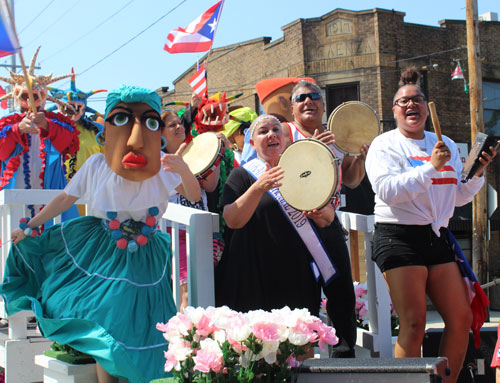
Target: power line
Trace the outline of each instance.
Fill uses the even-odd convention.
[[[100,27],[117,15],[135,0],[131,0],[123,6],[100,23],[82,35],[78,38],[62,48],[55,52],[51,54],[43,60],[39,61],[42,63],[48,60],[49,60],[58,54],[70,47],[74,45],[81,40],[86,37],[93,32],[94,32]]]
[[[55,20],[50,23],[49,26],[39,33],[37,33],[37,36],[31,41],[24,46],[25,47],[29,46],[34,42],[36,41],[51,28],[58,24],[59,21],[68,13],[74,8],[76,7],[81,0],[78,0],[69,8]]]
[[[34,21],[38,19],[38,17],[44,13],[50,6],[55,0],[53,0],[44,8],[28,23],[18,32],[18,36],[19,35],[30,26],[31,26]]]
[[[182,0],[182,1],[147,27],[135,35],[127,41],[95,63],[90,66],[78,74],[80,76],[87,72],[91,69],[96,66],[103,61],[134,40],[142,34],[160,21],[174,11],[181,5],[187,1],[188,0]]]
[[[389,61],[381,64],[369,67],[354,68],[345,70],[332,72],[332,71],[316,73],[313,75],[322,75],[332,73],[338,74],[344,72],[349,72],[357,70],[373,70],[385,65],[389,64],[419,59],[439,54],[446,53],[458,50],[466,49],[467,48],[462,46],[446,50],[431,52],[427,54],[393,61]],[[369,74],[365,73],[361,75],[355,74],[347,75],[335,79],[336,81],[341,80],[349,80],[361,77],[398,72],[401,70],[399,69],[395,69],[376,73]],[[223,89],[225,92],[236,91],[249,87],[256,82],[249,82],[244,84]],[[209,63],[218,59],[228,53],[233,51],[238,47],[235,47],[225,52],[224,52],[210,60]],[[184,96],[182,95],[190,96],[192,92],[181,91],[179,92],[175,92],[175,96]],[[268,73],[266,77],[270,77],[274,74],[282,71],[282,69],[277,69],[275,72]],[[222,92],[222,89],[217,90]]]

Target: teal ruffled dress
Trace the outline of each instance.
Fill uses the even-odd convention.
[[[29,237],[12,247],[7,260],[1,291],[9,316],[21,310],[32,310],[38,319],[39,327],[44,336],[61,344],[67,344],[80,351],[91,355],[112,375],[127,379],[133,383],[141,383],[166,376],[164,352],[169,345],[155,326],[159,322],[165,323],[177,312],[172,298],[170,236],[155,230],[149,234],[147,243],[132,251],[127,248],[120,249],[105,217],[107,212],[95,210],[96,204],[89,204],[93,216],[81,217],[51,227],[38,237]],[[159,179],[143,186],[141,182],[127,181],[113,173],[103,172],[107,167],[102,154],[97,154],[87,161],[65,190],[68,194],[86,197],[79,191],[91,189],[101,205],[111,205],[108,211],[117,212],[121,223],[125,217],[130,222],[142,222],[130,219],[142,213],[146,219],[148,209],[144,206],[157,204],[160,208],[157,218],[163,214],[168,196],[180,181],[175,174],[160,172]],[[128,205],[130,210],[137,193],[145,198],[144,205],[127,214],[118,208]]]

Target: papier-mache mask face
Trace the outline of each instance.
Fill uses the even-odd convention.
[[[39,46],[32,59],[28,72],[29,77],[36,109],[39,110],[43,109],[47,99],[61,106],[72,108],[74,108],[61,101],[47,94],[47,85],[71,76],[71,74],[64,75],[53,78],[52,74],[47,76],[37,75],[34,74],[35,64],[40,48]],[[12,92],[9,93],[1,97],[0,100],[11,98],[14,98],[19,105],[24,110],[30,109],[28,88],[23,74],[17,74],[11,71],[10,73],[11,78],[0,77],[0,81],[6,82],[12,85]]]
[[[56,99],[64,101],[67,104],[59,104],[58,107],[60,112],[66,115],[76,122],[83,116],[85,112],[96,113],[95,110],[87,106],[87,98],[99,92],[104,92],[108,91],[104,89],[92,90],[88,92],[84,92],[76,88],[76,76],[72,67],[70,88],[66,90],[56,89],[58,88],[48,87],[49,93]],[[68,107],[68,103],[72,108]]]
[[[257,94],[266,114],[271,114],[277,116],[282,121],[293,121],[294,119],[292,113],[290,96],[291,97],[292,90],[299,81],[304,80],[315,82],[313,78],[286,77],[281,78],[272,78],[259,81],[256,85]]]
[[[109,93],[106,101],[104,134],[106,150],[105,156],[108,166],[117,174],[129,180],[136,181],[143,181],[154,176],[161,170],[161,130],[164,125],[160,117],[161,99],[154,91],[143,88],[123,85]]]

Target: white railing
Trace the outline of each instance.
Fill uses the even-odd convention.
[[[219,230],[219,222],[218,215],[169,203],[167,210],[159,222],[160,230],[165,231],[169,224],[172,228],[172,245],[174,272],[174,299],[178,308],[180,303],[179,294],[178,246],[179,240],[178,231],[179,225],[184,225],[186,230],[189,304],[195,306],[207,306],[215,304],[214,291],[212,235]],[[41,353],[50,346],[51,342],[33,334],[28,331],[26,319],[34,314],[27,311],[18,313],[8,318],[9,322],[8,334],[4,343],[0,343],[0,366],[5,368],[6,383],[32,382],[41,381],[43,377],[42,367],[35,366],[33,362],[34,356]],[[1,251],[0,277],[3,281],[4,267],[10,247],[10,234],[19,224],[19,219],[29,215],[27,204],[45,204],[61,192],[57,190],[1,190],[0,195],[0,233],[2,242]],[[3,300],[0,304],[0,318],[6,318]],[[60,222],[60,217],[55,217],[55,223]]]
[[[391,357],[393,356],[390,309],[390,299],[387,287],[384,279],[380,271],[371,258],[371,244],[373,239],[374,223],[374,216],[343,212],[338,212],[339,219],[346,230],[351,231],[364,232],[364,240],[366,263],[366,274],[368,302],[369,331],[358,329],[357,345],[369,349],[373,355],[377,355],[381,357]],[[358,256],[358,254],[351,254],[351,257]]]

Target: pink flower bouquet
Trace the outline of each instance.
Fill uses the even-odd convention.
[[[323,351],[326,344],[335,345],[338,341],[333,328],[325,324],[318,318],[310,314],[307,309],[291,309],[287,307],[269,312],[258,310],[243,314],[224,307],[193,308],[188,306],[183,313],[179,313],[166,324],[157,323],[157,329],[163,332],[164,337],[170,343],[165,355],[166,360],[165,371],[173,373],[176,382],[280,382],[292,377],[293,368],[299,366],[298,359],[307,353],[310,348],[318,345]]]

